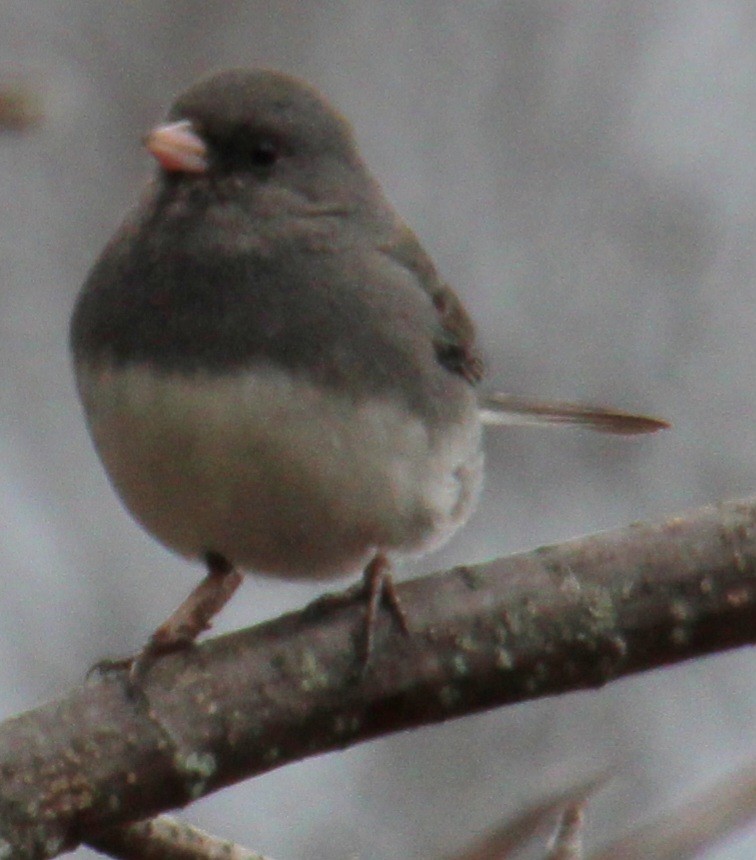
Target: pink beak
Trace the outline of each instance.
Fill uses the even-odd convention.
[[[208,169],[207,147],[188,119],[156,126],[145,138],[145,146],[156,159],[162,168],[168,172],[203,173]]]

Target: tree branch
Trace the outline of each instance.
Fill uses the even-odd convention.
[[[225,840],[221,840],[208,833],[170,816],[162,815],[143,822],[109,829],[98,836],[89,840],[90,847],[120,860],[188,860],[266,860],[264,856]]]
[[[655,525],[638,525],[404,583],[399,590],[412,627],[411,636],[401,635],[385,614],[378,626],[373,661],[364,677],[358,668],[364,606],[357,600],[321,601],[301,612],[206,642],[194,649],[162,658],[150,670],[138,695],[130,695],[121,672],[95,679],[61,699],[0,724],[0,857],[49,858],[110,827],[183,805],[221,787],[308,756],[352,745],[379,735],[532,698],[601,685],[617,677],[756,641],[756,499],[700,509]]]
[[[649,857],[658,860],[690,860],[752,822],[756,816],[756,767],[752,764],[740,771],[729,775],[718,784],[707,789],[679,809],[656,817],[633,833],[617,840],[591,856],[591,860],[644,860]]]
[[[570,786],[530,804],[518,814],[482,837],[448,860],[503,860],[519,855],[538,833],[550,826],[557,820],[556,847],[547,855],[546,860],[559,860],[558,852],[575,833],[574,826],[576,822],[575,811],[582,819],[582,809],[589,799],[608,779],[607,773],[589,780]],[[578,830],[582,825],[582,820],[578,825]]]

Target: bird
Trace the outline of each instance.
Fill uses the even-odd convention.
[[[280,71],[233,68],[201,79],[181,94],[143,142],[158,164],[154,177],[92,267],[76,299],[70,323],[70,344],[77,387],[91,439],[114,489],[134,518],[166,548],[206,566],[207,576],[147,642],[136,664],[196,640],[248,572],[287,579],[322,580],[362,573],[366,600],[364,658],[369,661],[377,615],[384,601],[404,631],[410,627],[390,575],[396,559],[429,552],[445,543],[469,518],[478,501],[484,474],[483,425],[525,424],[585,427],[604,432],[633,435],[662,429],[665,421],[612,409],[481,391],[485,370],[470,316],[405,222],[395,212],[361,157],[350,124],[312,85]]]

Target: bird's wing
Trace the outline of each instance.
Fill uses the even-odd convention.
[[[483,378],[484,365],[476,347],[474,325],[456,294],[439,276],[435,267],[411,229],[400,222],[393,231],[390,240],[380,249],[413,273],[419,285],[431,298],[438,314],[439,326],[434,342],[439,361],[452,372],[460,374],[473,385]],[[494,425],[567,426],[583,427],[608,434],[633,435],[655,432],[670,426],[665,420],[587,404],[544,400],[500,393],[494,393],[480,398],[480,413],[484,423]]]
[[[670,426],[665,420],[587,404],[552,401],[500,393],[495,393],[480,397],[480,411],[483,422],[490,425],[569,426],[584,427],[598,432],[622,435],[633,435],[655,432]]]
[[[414,233],[406,224],[399,223],[386,244],[380,249],[414,274],[420,287],[429,295],[438,314],[439,326],[434,343],[439,360],[447,369],[462,376],[472,384],[479,382],[483,375],[483,362],[476,348],[474,325],[459,299],[451,288],[440,278],[430,257],[426,254]]]

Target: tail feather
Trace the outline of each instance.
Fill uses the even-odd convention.
[[[565,426],[584,427],[598,432],[622,435],[633,435],[656,432],[670,427],[669,423],[661,419],[586,404],[544,400],[500,393],[495,393],[481,398],[480,405],[481,418],[485,424],[504,426]]]

